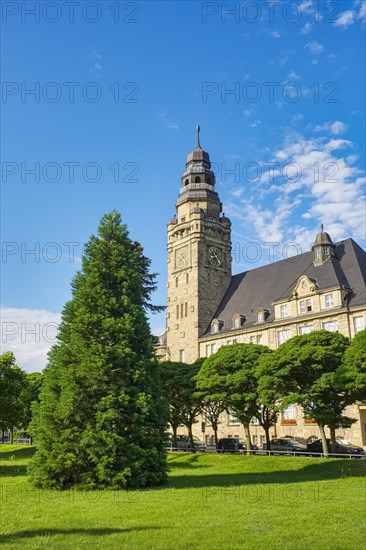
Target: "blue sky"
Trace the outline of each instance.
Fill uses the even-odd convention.
[[[39,9],[33,14],[26,11],[23,2],[2,2],[2,227],[2,349],[14,349],[19,365],[30,371],[44,369],[48,347],[54,342],[59,315],[70,295],[70,281],[80,265],[82,246],[96,230],[101,215],[114,208],[120,210],[133,238],[141,242],[159,277],[154,303],[166,303],[166,223],[173,214],[187,153],[195,146],[195,124],[201,123],[201,144],[210,154],[217,175],[217,187],[226,214],[232,219],[233,269],[234,274],[309,249],[321,222],[335,241],[350,236],[365,247],[364,188],[365,2],[353,1],[318,2],[300,0],[295,11],[293,2],[75,2],[73,15],[66,3],[26,2],[27,9]],[[164,313],[150,320],[154,333],[164,330]]]

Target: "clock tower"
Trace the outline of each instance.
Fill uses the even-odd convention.
[[[173,361],[194,362],[199,356],[198,340],[205,332],[231,281],[231,221],[222,214],[222,206],[215,188],[215,179],[208,153],[201,148],[199,136],[200,129],[197,125],[197,143],[195,149],[188,154],[185,171],[181,177],[182,184],[176,206],[176,215],[168,222],[168,258],[166,359]]]

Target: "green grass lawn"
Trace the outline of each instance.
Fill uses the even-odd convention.
[[[366,460],[250,456],[170,454],[168,458],[170,472],[168,484],[164,488],[134,491],[61,492],[36,490],[27,482],[26,467],[33,453],[31,447],[0,445],[1,491],[1,530],[0,543],[3,549],[105,549],[221,549],[271,549],[291,550],[330,549],[349,550],[365,548],[366,534]]]

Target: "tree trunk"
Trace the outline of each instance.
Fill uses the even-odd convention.
[[[334,449],[336,449],[336,438],[335,427],[330,425],[329,424],[330,432],[331,445],[333,452],[335,452]]]
[[[1,437],[1,443],[4,444],[5,438],[5,434],[3,430],[1,433],[2,434]]]
[[[248,450],[247,454],[252,454],[248,451],[252,451],[252,447],[250,433],[250,426],[249,422],[247,423],[243,423],[245,437],[247,452]]]
[[[266,446],[267,450],[271,451],[270,438],[269,427],[267,426],[263,426],[264,432],[265,430],[266,442]]]
[[[13,428],[11,428],[10,431],[10,444],[13,444],[14,436]]]
[[[218,430],[217,426],[215,427],[214,428],[214,440],[215,438],[214,444],[216,447],[218,440]]]
[[[177,446],[177,430],[178,426],[174,424],[173,426],[172,424],[173,435],[172,440],[172,444],[173,448],[176,448]]]
[[[192,424],[190,424],[187,426],[189,435],[190,447],[191,452],[195,453],[196,452],[194,444],[192,429]]]
[[[329,458],[329,453],[328,444],[325,433],[324,425],[319,424],[319,428],[321,435],[322,445],[323,449],[323,453],[325,457]]]

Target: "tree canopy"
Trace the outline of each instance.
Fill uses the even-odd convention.
[[[16,365],[14,354],[11,352],[6,352],[0,355],[0,430],[3,431],[8,429],[12,430],[20,425],[24,423],[27,410],[26,406],[27,402],[28,382],[26,373]]]
[[[197,377],[197,389],[205,392],[206,399],[216,402],[222,402],[227,410],[233,411],[244,427],[247,449],[252,449],[249,426],[251,419],[259,414],[260,404],[257,389],[256,369],[261,355],[270,354],[270,350],[265,346],[253,344],[236,344],[222,347],[204,361]]]
[[[335,427],[342,425],[349,425],[350,419],[343,416],[343,409],[348,403],[348,398],[340,385],[340,376],[339,369],[342,363],[343,354],[349,345],[348,339],[341,334],[322,330],[295,337],[284,343],[268,357],[263,357],[258,368],[259,382],[259,390],[263,400],[274,402],[281,399],[283,408],[292,403],[297,403],[302,406],[305,416],[316,420],[320,428],[323,444],[323,449],[326,455],[328,451],[324,429],[327,424],[333,431]]]

